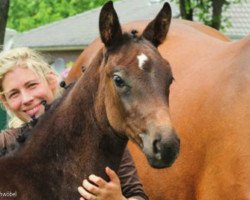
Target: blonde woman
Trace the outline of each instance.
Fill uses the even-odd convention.
[[[10,128],[0,133],[0,150],[7,149],[11,149],[16,142],[16,138],[22,134],[21,129],[22,124],[26,123],[39,116],[44,113],[44,107],[41,102],[45,100],[47,103],[51,103],[60,93],[60,88],[58,85],[59,77],[41,56],[36,52],[28,48],[18,48],[0,53],[0,100],[10,116],[9,126]],[[96,184],[95,185],[87,180],[84,180],[82,185],[78,189],[79,193],[82,195],[81,200],[92,200],[98,193],[98,200],[123,200],[127,198],[130,200],[148,199],[143,190],[135,169],[131,156],[126,149],[121,163],[118,175],[109,168],[105,169],[107,174],[110,178],[110,182],[107,182],[101,178],[93,175],[89,179]]]

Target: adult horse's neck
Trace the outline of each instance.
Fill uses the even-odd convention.
[[[207,59],[216,55],[220,50],[224,50],[230,42],[218,39],[195,28],[191,26],[180,21],[174,21],[176,22],[171,24],[167,38],[163,45],[160,45],[158,49],[163,57],[168,59],[171,64],[174,76],[176,80],[183,79],[188,73],[192,74],[194,69],[194,65],[202,66],[200,63],[204,58]],[[203,68],[198,69],[202,70]]]
[[[76,188],[76,184],[80,184],[82,179],[93,173],[107,178],[104,172],[105,166],[109,166],[115,170],[117,170],[127,142],[127,138],[118,136],[109,125],[106,115],[105,108],[103,103],[104,99],[96,99],[103,96],[99,94],[101,87],[99,86],[100,82],[100,76],[99,69],[102,59],[102,54],[101,50],[94,62],[74,86],[62,99],[57,105],[53,105],[51,109],[44,115],[33,130],[34,133],[20,153],[24,159],[31,160],[39,164],[41,171],[46,171],[46,169],[53,169],[63,176],[63,179],[59,179],[62,188],[70,190],[70,186]],[[96,112],[99,116],[99,119],[96,118]],[[95,102],[99,102],[96,107]],[[29,166],[30,170],[32,170],[32,166]]]

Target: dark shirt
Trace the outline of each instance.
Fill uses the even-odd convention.
[[[118,172],[118,175],[120,179],[122,190],[123,195],[127,198],[133,197],[139,200],[148,200],[148,198],[145,193],[144,193],[142,184],[141,184],[135,167],[134,162],[128,149],[126,147],[124,154],[122,158]],[[7,150],[11,149],[14,144],[15,146],[16,140],[16,138],[21,135],[21,129],[19,128],[15,129],[11,128],[13,129],[7,129],[4,131],[0,133],[0,151],[5,148],[7,148]]]

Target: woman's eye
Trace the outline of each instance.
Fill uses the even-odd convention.
[[[17,97],[18,93],[16,92],[12,92],[14,93],[10,93],[7,97],[8,99],[12,99],[16,97]]]
[[[38,83],[32,83],[27,86],[30,88],[35,88],[37,84]]]
[[[116,75],[113,76],[113,81],[114,81],[116,86],[120,88],[124,87],[125,86],[125,82],[124,81],[120,76]]]

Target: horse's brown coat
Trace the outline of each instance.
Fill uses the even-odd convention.
[[[139,151],[130,143],[130,148],[146,191],[152,200],[244,200],[250,200],[250,40],[249,36],[239,41],[231,42],[219,32],[214,31],[210,28],[195,23],[176,20],[171,25],[165,42],[158,48],[162,56],[168,59],[172,67],[175,79],[170,92],[170,109],[173,122],[181,139],[181,149],[180,156],[171,168],[160,170],[156,170],[149,167]],[[76,62],[68,78],[69,82],[77,77],[77,71],[80,65],[87,65],[101,44],[97,39],[84,51]],[[140,33],[146,22],[136,22],[126,25],[125,29],[136,28]]]

